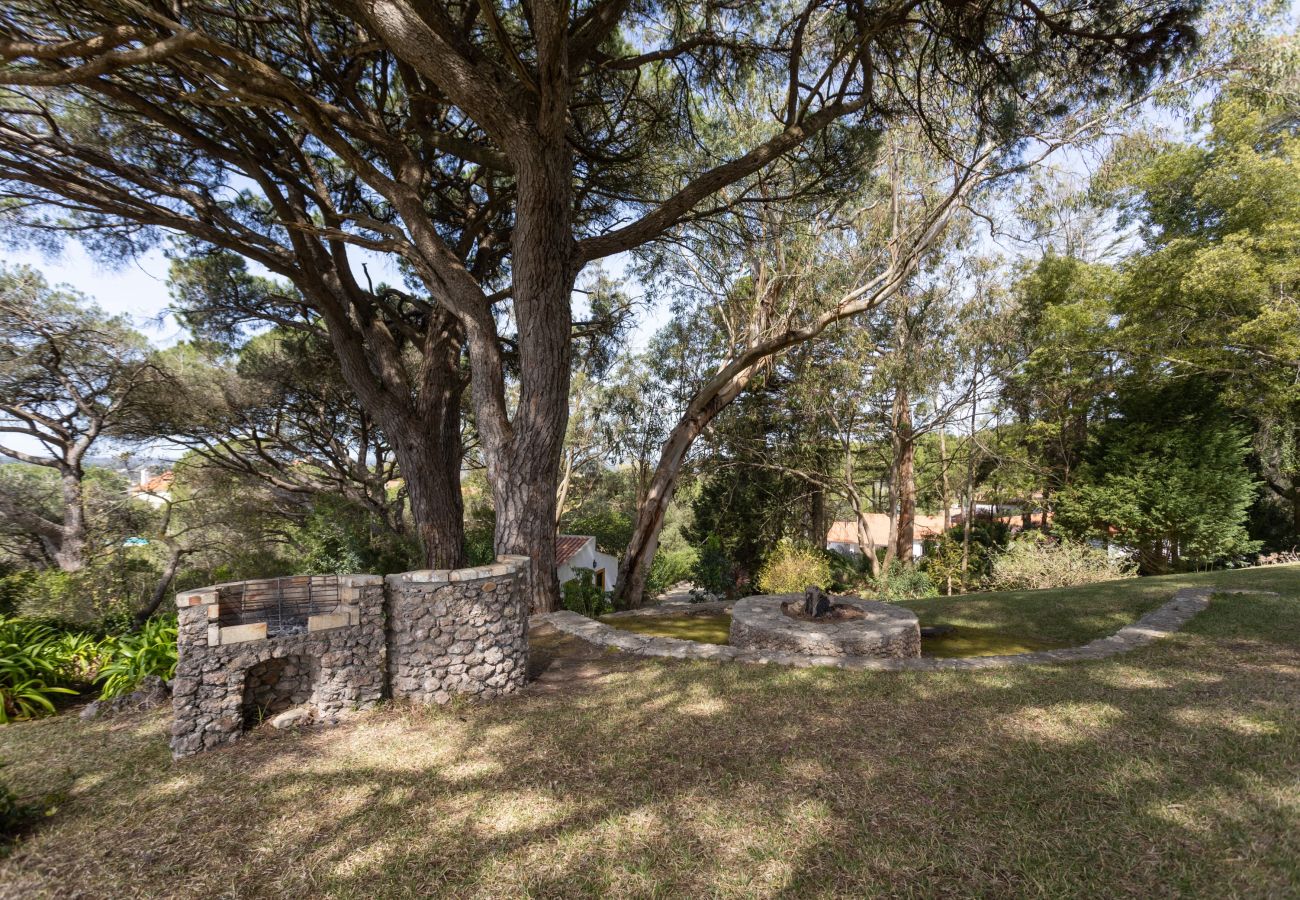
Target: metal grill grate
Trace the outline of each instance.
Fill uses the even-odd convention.
[[[309,616],[334,612],[339,600],[339,588],[337,575],[322,576],[294,576],[245,582],[218,589],[219,615],[218,623],[221,627],[267,622],[267,637],[306,632]]]

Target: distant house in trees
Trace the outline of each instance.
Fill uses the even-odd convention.
[[[826,549],[843,553],[858,554],[860,550],[857,533],[857,524],[853,521],[836,521],[831,524],[826,540]],[[944,516],[918,515],[914,519],[913,558],[923,557],[923,540],[943,534],[944,529]],[[887,546],[890,529],[890,517],[882,513],[870,513],[865,516],[870,545],[878,550]]]
[[[617,581],[618,561],[616,557],[599,551],[596,547],[594,536],[572,535],[559,535],[556,539],[556,560],[558,581],[562,584],[577,577],[576,570],[582,568],[591,569],[594,573],[594,582],[601,589],[607,591],[613,589]]]
[[[155,476],[148,467],[140,469],[138,483],[130,488],[131,495],[156,507],[162,507],[170,498],[170,490],[175,478],[173,471],[165,471]]]

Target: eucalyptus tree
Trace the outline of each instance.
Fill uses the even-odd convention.
[[[759,194],[790,198],[778,205],[733,203],[709,220],[685,225],[646,256],[650,273],[676,298],[677,313],[704,323],[707,337],[698,342],[700,372],[665,441],[648,495],[639,510],[636,529],[620,564],[619,599],[625,606],[638,602],[656,549],[657,533],[692,444],[720,411],[730,404],[775,357],[820,336],[834,324],[864,317],[890,304],[911,285],[924,265],[940,251],[952,221],[965,217],[974,202],[1059,149],[1089,140],[1136,102],[1132,96],[1095,98],[1055,117],[1030,113],[990,127],[980,94],[950,85],[942,72],[920,72],[909,84],[895,84],[899,100],[922,94],[934,102],[943,97],[942,110],[897,115],[894,128],[874,143],[870,165],[864,163],[855,180],[827,193],[801,192],[798,167],[775,165],[751,180]],[[1075,81],[1061,75],[1035,81],[1035,95],[1021,98],[1031,110],[1075,92]],[[891,434],[905,437],[911,402],[900,392]],[[904,437],[898,448],[903,463],[914,440]],[[900,320],[892,332],[902,340],[908,324]],[[1026,156],[1024,145],[1032,136],[1035,150]]]
[[[7,85],[0,134],[0,188],[12,224],[67,230],[129,251],[162,234],[179,235],[199,253],[214,247],[241,255],[291,283],[326,326],[345,379],[384,430],[409,478],[437,439],[437,402],[416,402],[441,391],[451,344],[464,343],[472,373],[473,413],[496,509],[496,549],[532,557],[534,606],[550,609],[558,595],[553,563],[556,485],[568,407],[574,278],[586,263],[638,247],[727,206],[761,200],[744,186],[773,163],[801,163],[800,187],[857,158],[868,134],[886,130],[901,113],[937,117],[951,100],[937,84],[958,88],[975,101],[971,134],[1005,137],[1009,121],[1041,120],[1143,82],[1193,39],[1198,0],[1032,2],[1025,0],[822,2],[763,4],[605,0],[514,2],[288,2],[140,3],[133,0],[16,0],[0,12],[0,84]],[[722,126],[738,85],[764,85],[766,121],[739,147]],[[355,271],[356,248],[398,260],[420,291],[400,294],[371,289]],[[424,361],[412,370],[401,364],[404,347]],[[931,74],[927,83],[903,90],[919,70]],[[1045,104],[1037,86],[1059,84]]]
[[[86,457],[94,445],[115,433],[138,432],[145,387],[159,378],[146,340],[121,316],[109,316],[82,295],[50,287],[41,275],[29,268],[0,269],[0,444],[0,456],[58,473],[60,503],[57,513],[46,513],[8,479],[0,481],[0,514],[38,539],[48,559],[65,572],[77,572],[87,563]]]

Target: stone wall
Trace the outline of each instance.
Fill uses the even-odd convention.
[[[171,745],[174,757],[182,757],[238,740],[244,730],[268,716],[295,707],[307,721],[329,721],[350,710],[368,708],[386,696],[443,704],[458,694],[490,698],[525,686],[528,663],[528,559],[502,556],[495,565],[472,569],[419,571],[384,577],[376,575],[338,576],[339,604],[309,617],[305,632],[267,636],[267,623],[254,621],[222,626],[218,590],[233,586],[216,586],[177,594],[179,658],[173,688],[174,720]]]
[[[811,620],[797,619],[785,614],[783,605],[789,603],[802,604],[803,594],[753,596],[737,601],[734,606],[730,631],[730,644],[738,649],[798,654],[817,657],[840,656],[883,658],[908,658],[921,656],[921,641],[918,618],[911,610],[892,604],[852,597],[836,597],[835,604],[856,610],[857,618]]]
[[[216,587],[178,594],[178,661],[173,686],[173,721],[171,745],[174,757],[184,756],[238,740],[245,728],[256,723],[245,720],[245,713],[260,698],[272,698],[279,692],[287,692],[290,698],[305,696],[314,718],[325,721],[345,711],[372,707],[384,694],[384,590],[381,576],[340,576],[340,607],[329,615],[314,617],[307,633],[265,638],[265,629],[246,625],[223,627],[216,624],[219,614]],[[270,660],[292,660],[291,682],[277,688],[270,678]],[[246,694],[246,683],[251,670],[257,681]]]
[[[388,652],[391,695],[423,702],[444,703],[459,694],[488,697],[513,691],[526,685],[528,660],[528,601],[526,587],[528,564],[527,557],[501,557],[495,566],[458,570],[425,570],[389,576],[386,580],[389,608]]]
[[[1135,649],[1178,632],[1186,622],[1209,605],[1212,594],[1271,594],[1267,591],[1182,588],[1169,601],[1111,635],[1076,647],[1007,655],[958,658],[921,657],[887,658],[852,656],[812,656],[802,653],[753,650],[623,631],[573,612],[562,610],[533,617],[533,624],[547,624],[590,643],[648,657],[700,660],[731,660],[740,662],[805,667],[820,666],[858,670],[907,671],[973,670],[1025,665],[1045,665],[1103,659]],[[661,615],[703,611],[727,611],[727,604],[666,603],[659,607],[616,615]]]

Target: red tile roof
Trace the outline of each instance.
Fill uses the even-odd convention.
[[[558,535],[556,539],[556,565],[561,566],[569,562],[592,538],[591,536],[571,535]]]
[[[138,486],[138,493],[153,494],[160,494],[164,493],[169,489],[173,482],[175,477],[173,471],[166,471]]]
[[[868,513],[865,518],[870,542],[876,546],[883,546],[888,543],[890,520],[888,515],[881,513]],[[922,539],[943,533],[943,516],[916,514],[914,521],[914,535],[916,539]],[[857,544],[857,526],[855,521],[836,521],[831,524],[827,537],[827,543],[836,543]]]

